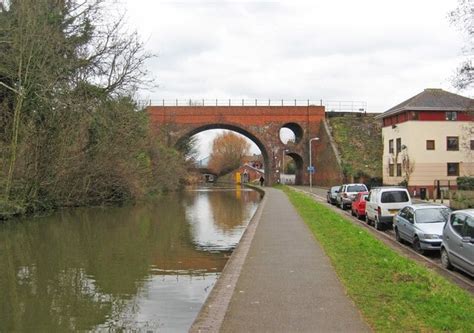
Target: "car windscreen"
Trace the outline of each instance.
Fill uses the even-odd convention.
[[[333,186],[335,187],[331,187],[331,192],[334,193],[339,190],[340,186]]]
[[[381,202],[384,203],[391,203],[408,202],[409,200],[408,195],[406,191],[386,191],[381,193]]]
[[[433,223],[446,222],[450,211],[448,208],[427,208],[425,209],[419,209],[415,211],[416,224],[417,223]]]
[[[367,191],[366,187],[362,185],[352,185],[348,186],[346,191],[349,192],[363,192]]]

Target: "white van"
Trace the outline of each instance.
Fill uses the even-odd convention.
[[[412,203],[409,193],[405,187],[395,187],[379,187],[371,189],[366,204],[366,222],[369,224],[373,223],[373,224],[377,230],[381,230],[385,228],[392,228],[393,222],[393,217],[399,210],[407,205],[411,205]]]

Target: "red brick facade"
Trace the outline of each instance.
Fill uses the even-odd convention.
[[[239,172],[241,175],[241,180],[243,183],[244,179],[244,174],[247,174],[247,181],[250,182],[255,182],[259,180],[261,176],[265,177],[264,173],[262,172],[258,169],[251,167],[247,165],[243,165],[235,172]]]
[[[383,118],[383,127],[395,125],[401,123],[412,120],[427,121],[446,121],[446,112],[438,111],[405,111],[405,112]],[[465,112],[457,111],[457,121],[470,121],[474,120],[472,116],[473,115],[466,111]]]
[[[320,133],[320,140],[316,141],[313,141],[312,154],[313,163],[315,167],[316,171],[313,177],[313,183],[320,186],[328,187],[344,183],[343,173],[330,143],[330,136],[324,128],[324,124],[321,122]]]
[[[299,165],[297,177],[300,183],[308,183],[309,178],[306,171],[309,159],[308,144],[309,139],[319,136],[320,122],[325,116],[324,106],[241,106],[185,106],[181,107],[151,106],[147,108],[153,128],[163,133],[168,139],[170,144],[176,144],[181,140],[203,131],[211,129],[227,129],[235,131],[254,141],[261,151],[263,157],[267,184],[270,185],[277,182],[281,165],[282,153],[285,149],[289,149],[288,155],[303,162]],[[279,134],[281,128],[288,124],[297,125],[301,131],[301,137],[297,138],[297,142],[285,145],[280,141]]]

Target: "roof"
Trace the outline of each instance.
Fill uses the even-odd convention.
[[[397,189],[406,190],[408,189],[404,186],[398,185],[389,185],[387,186],[377,186],[370,188],[373,189],[383,190],[387,189],[389,190],[392,189]]]
[[[254,167],[248,163],[246,163],[241,167],[244,168],[248,168],[256,171],[260,173],[264,173],[264,170],[263,169],[259,169],[255,167]]]
[[[471,216],[474,216],[474,209],[465,209],[463,210],[459,210],[452,212],[455,213],[463,213],[467,214]]]
[[[401,113],[405,111],[466,111],[474,109],[474,100],[470,98],[459,95],[440,89],[428,88],[422,92],[393,107],[381,114],[375,117],[377,120],[383,118]]]
[[[410,205],[409,206],[415,209],[420,209],[437,208],[448,208],[446,205],[434,203],[419,203]]]

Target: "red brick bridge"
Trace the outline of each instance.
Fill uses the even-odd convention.
[[[213,129],[225,129],[237,132],[252,140],[259,148],[263,157],[267,185],[271,185],[279,181],[279,174],[282,168],[282,159],[284,154],[293,158],[297,167],[296,184],[307,184],[310,176],[306,170],[309,165],[309,139],[320,136],[320,128],[321,122],[325,117],[325,107],[313,105],[301,106],[192,106],[151,106],[147,108],[153,128],[165,134],[168,139],[168,144],[178,145],[180,141],[203,131]],[[295,134],[296,142],[282,143],[280,139],[280,131],[282,127],[291,129]],[[312,141],[312,158],[313,166],[318,158],[317,152],[320,142]]]

